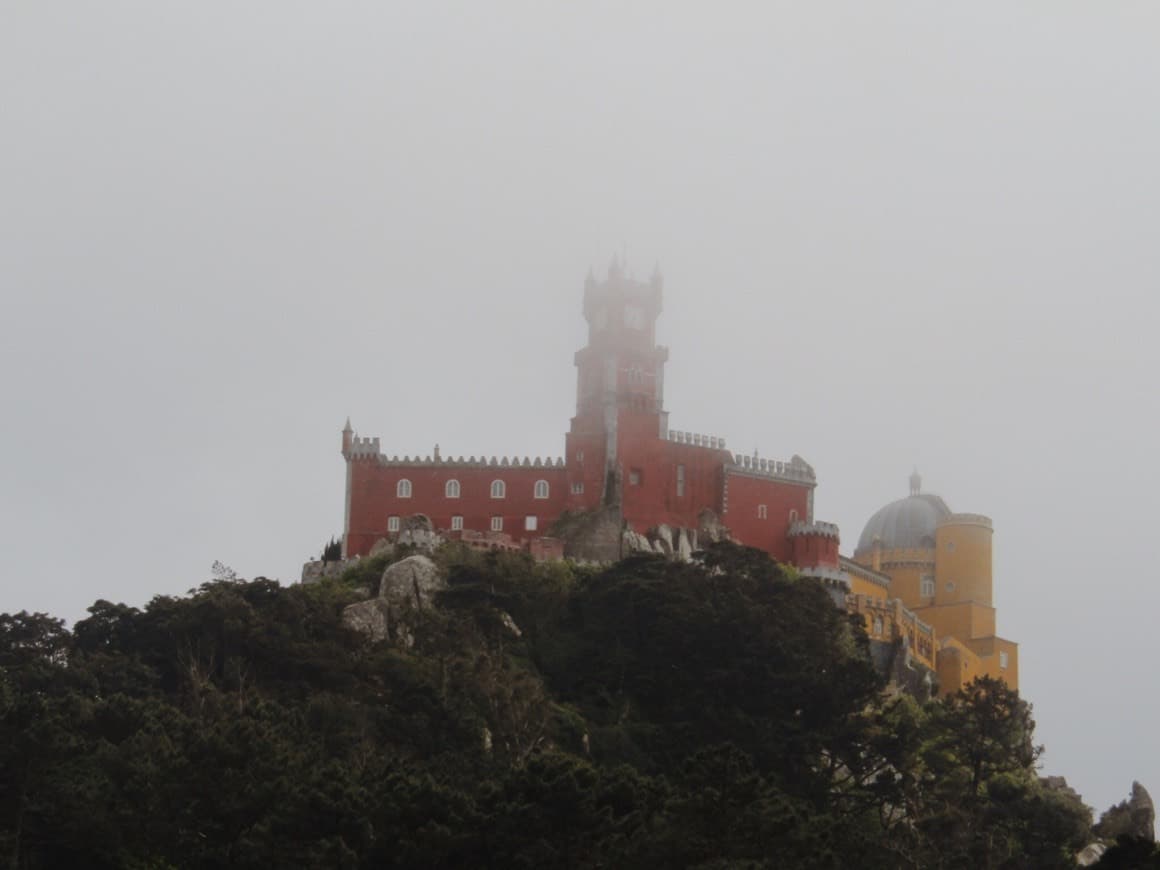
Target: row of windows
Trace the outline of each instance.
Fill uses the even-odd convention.
[[[397,498],[411,498],[413,491],[412,481],[405,479],[401,479],[397,482],[396,493]],[[537,480],[534,485],[534,499],[548,499],[550,494],[550,487],[547,480]],[[461,483],[455,479],[446,481],[445,488],[445,498],[461,498]],[[490,486],[490,497],[496,499],[506,498],[506,483],[501,480],[494,480]]]
[[[505,519],[501,516],[492,516],[490,520],[490,531],[503,531]],[[525,517],[524,531],[536,531],[538,526],[538,516],[530,515]],[[399,532],[401,527],[401,517],[391,515],[388,519],[388,532]],[[451,531],[463,530],[464,526],[463,522],[464,518],[458,515],[451,517]]]

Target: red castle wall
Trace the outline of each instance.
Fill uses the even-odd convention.
[[[565,469],[561,467],[503,466],[472,467],[447,463],[427,465],[385,465],[372,459],[352,461],[350,528],[347,546],[348,556],[367,554],[377,540],[388,535],[388,521],[391,516],[404,517],[422,513],[431,519],[436,529],[450,530],[452,516],[462,516],[465,529],[483,532],[490,531],[492,516],[503,517],[503,531],[517,541],[545,534],[564,508],[567,486]],[[534,499],[534,485],[539,479],[549,482],[549,499]],[[507,485],[504,499],[490,498],[491,482],[501,479]],[[461,496],[457,499],[445,497],[445,484],[452,479],[459,480]],[[397,498],[397,483],[404,478],[412,482],[412,497]],[[525,532],[525,518],[537,516],[537,532]]]
[[[792,544],[787,537],[792,511],[797,520],[808,520],[808,503],[810,487],[765,477],[731,473],[727,476],[727,505],[723,517],[724,524],[730,528],[733,538],[741,543],[766,550],[779,561],[792,562]],[[759,516],[758,505],[766,505],[765,519]]]

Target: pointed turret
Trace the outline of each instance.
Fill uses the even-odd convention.
[[[918,496],[921,492],[922,479],[917,470],[916,467],[909,478],[909,488],[911,496]]]
[[[353,431],[350,420],[348,415],[342,434],[342,454],[348,457],[352,445],[353,435]]]

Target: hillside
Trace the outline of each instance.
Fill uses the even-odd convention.
[[[181,598],[157,597],[142,610],[99,600],[71,631],[45,615],[0,615],[0,857],[18,868],[95,867],[1071,867],[1075,852],[1093,839],[1090,812],[1069,789],[1038,778],[1030,707],[1000,683],[980,681],[958,696],[927,704],[883,690],[859,622],[838,610],[822,586],[789,575],[759,551],[717,544],[691,565],[639,556],[603,569],[443,547],[434,557],[445,586],[427,606],[404,613],[406,631],[376,643],[344,624],[343,610],[376,587],[388,559],[367,560],[340,579],[285,588],[270,580],[217,579]]]

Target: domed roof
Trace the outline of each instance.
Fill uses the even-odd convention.
[[[857,555],[871,551],[877,538],[883,550],[921,548],[933,548],[936,528],[939,522],[952,513],[940,496],[920,493],[921,481],[916,472],[911,478],[911,496],[887,504],[872,516],[861,533],[855,553]]]

